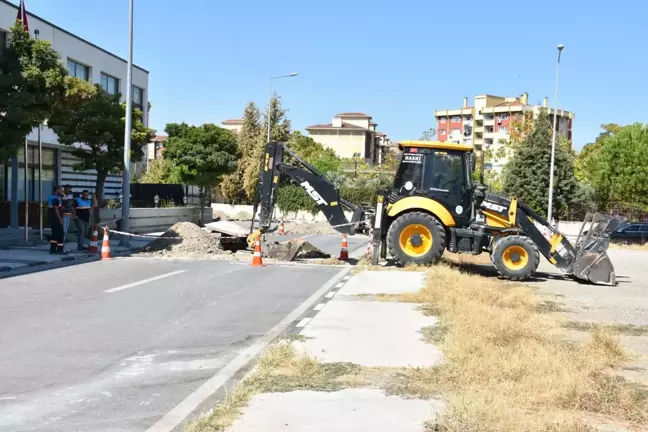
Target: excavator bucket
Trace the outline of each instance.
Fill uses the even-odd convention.
[[[588,213],[582,225],[576,244],[576,255],[572,265],[572,273],[576,278],[597,284],[616,285],[616,278],[613,266],[607,254],[610,239],[610,235],[618,226],[623,221],[609,215],[598,213],[590,214]]]

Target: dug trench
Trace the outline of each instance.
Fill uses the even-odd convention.
[[[433,329],[421,329],[421,340],[439,345],[445,357],[443,365],[426,368],[366,368],[351,364],[323,364],[312,358],[297,354],[287,340],[273,346],[258,360],[254,369],[203,418],[187,426],[188,432],[225,431],[241,413],[252,396],[259,393],[301,390],[334,391],[347,388],[379,388],[390,394],[411,398],[446,400],[446,407],[441,417],[425,425],[426,431],[533,432],[643,431],[648,421],[648,389],[626,381],[615,374],[616,370],[634,356],[619,343],[619,336],[610,328],[594,328],[585,343],[577,344],[566,340],[561,333],[564,322],[546,311],[543,300],[527,285],[466,273],[443,263],[427,270],[426,287],[414,294],[374,296],[376,301],[400,301],[420,304],[421,313],[437,315],[440,325]]]

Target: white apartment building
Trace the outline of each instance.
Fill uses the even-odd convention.
[[[222,127],[231,131],[237,134],[240,133],[243,127],[244,121],[243,119],[228,119],[221,122]]]
[[[28,17],[30,36],[50,41],[54,50],[59,53],[61,61],[67,68],[71,75],[102,85],[107,92],[126,94],[127,61],[118,56],[37,16],[31,14],[28,9]],[[44,128],[41,135],[43,151],[43,174],[44,194],[46,199],[55,184],[70,184],[75,192],[85,189],[94,190],[96,175],[94,171],[77,172],[72,168],[76,161],[68,149],[58,143],[56,135],[49,128]],[[24,185],[25,168],[23,162],[24,152],[22,149],[18,156],[8,163],[0,160],[0,202],[12,201],[12,225],[17,225],[17,208],[23,204],[25,194]],[[137,66],[133,67],[133,105],[143,111],[144,123],[148,125],[148,71]],[[38,199],[38,153],[37,132],[35,129],[28,137],[28,194],[30,202]],[[9,29],[15,24],[18,7],[7,0],[0,0],[0,50],[5,48],[10,39]],[[122,176],[109,176],[106,182],[104,195],[107,199],[117,197],[121,192]],[[0,214],[0,226],[7,225],[6,217]]]
[[[528,113],[531,119],[535,118],[541,113],[547,113],[552,123],[554,115],[558,116],[556,128],[559,134],[571,140],[574,113],[559,109],[550,108],[546,96],[543,100],[542,104],[534,105],[529,104],[527,92],[517,97],[510,97],[496,96],[484,94],[475,96],[473,104],[469,105],[468,97],[464,97],[462,108],[434,110],[437,123],[437,136],[439,141],[456,143],[473,147],[476,151],[489,150],[494,154],[510,136],[511,121],[517,117],[524,119],[523,114]],[[507,161],[506,157],[498,160],[487,161],[486,169],[494,169],[500,171]]]

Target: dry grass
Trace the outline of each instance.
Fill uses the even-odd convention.
[[[442,392],[448,401],[448,408],[443,418],[441,430],[492,432],[552,430],[588,430],[578,417],[587,413],[597,413],[641,424],[648,421],[648,398],[646,393],[622,380],[604,373],[610,368],[618,367],[629,358],[619,343],[618,336],[609,329],[597,329],[584,347],[568,343],[553,335],[558,324],[551,316],[541,313],[545,307],[529,287],[463,273],[442,264],[430,269],[427,286],[418,294],[419,299],[439,314],[442,338],[435,329],[428,337],[439,340],[447,362],[441,367],[426,369],[412,369],[398,373],[387,387],[391,393],[421,397],[430,397]],[[559,414],[565,417],[564,425],[555,421]]]
[[[290,343],[281,342],[270,347],[263,356],[259,358],[253,370],[231,391],[226,394],[209,414],[190,424],[184,429],[188,432],[219,432],[227,430],[240,415],[252,397],[257,394],[269,392],[287,392],[299,390],[334,391],[352,387],[364,387],[368,386],[381,387],[383,382],[393,374],[388,368],[365,368],[349,363],[320,363],[307,355],[298,355]]]
[[[648,251],[648,242],[642,245],[636,244],[628,244],[610,243],[609,248],[614,249],[628,249],[633,250]]]
[[[580,331],[595,331],[601,329],[609,331],[618,334],[633,336],[641,336],[648,335],[648,326],[643,325],[625,324],[605,324],[576,321],[567,321],[562,324],[562,327]]]

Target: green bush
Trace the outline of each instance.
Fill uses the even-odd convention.
[[[303,210],[308,211],[315,215],[320,210],[314,201],[304,190],[301,186],[295,185],[288,185],[280,187],[277,191],[277,199],[276,206],[284,212],[293,213]]]

